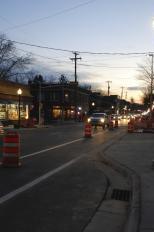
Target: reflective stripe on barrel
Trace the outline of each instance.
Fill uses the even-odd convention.
[[[19,167],[20,165],[19,159],[20,153],[20,138],[18,133],[13,131],[8,131],[4,137],[3,140],[3,166],[8,167]]]

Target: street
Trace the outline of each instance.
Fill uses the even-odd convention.
[[[48,231],[57,232],[61,231],[65,232],[82,232],[95,213],[97,208],[102,201],[106,193],[108,185],[108,178],[104,173],[99,160],[97,160],[97,153],[102,150],[104,146],[110,142],[115,140],[117,136],[125,130],[123,127],[113,131],[98,129],[94,132],[92,138],[84,138],[84,128],[82,123],[68,125],[52,126],[44,128],[24,129],[19,130],[21,141],[21,155],[20,159],[22,164],[20,168],[0,168],[0,181],[1,185],[0,196],[0,221],[2,230],[7,232],[9,231],[16,232],[39,231],[43,232]]]

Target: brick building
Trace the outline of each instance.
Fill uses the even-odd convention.
[[[34,107],[31,112],[31,116],[37,118],[38,121],[38,117],[39,113],[38,113],[40,105],[41,105],[41,117],[44,119],[45,123],[49,123],[54,120],[69,120],[83,117],[83,115],[89,111],[89,99],[90,91],[80,87],[73,82],[74,83],[58,84],[36,83],[32,83],[30,84],[31,94],[34,96],[33,101]]]

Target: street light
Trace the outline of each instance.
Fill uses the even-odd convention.
[[[41,94],[42,96],[41,89],[41,83],[39,80],[39,103],[38,116],[38,124],[40,127],[41,123],[41,97],[42,99]]]
[[[152,117],[152,112],[153,98],[153,58],[154,54],[152,53],[148,55],[151,56],[152,59],[151,64],[151,77],[150,80],[151,78],[150,83],[150,120]]]
[[[21,98],[22,90],[19,88],[17,91],[18,97],[19,95],[18,104],[18,126],[20,129],[20,108]]]

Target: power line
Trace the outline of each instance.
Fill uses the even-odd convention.
[[[84,6],[96,1],[98,0],[90,0],[86,2],[85,2],[69,8],[67,8],[63,10],[59,11],[54,14],[47,16],[43,17],[30,21],[26,23],[21,24],[11,27],[4,29],[4,31],[12,30],[15,29],[27,26],[28,25],[34,24],[47,19],[55,17],[60,15],[71,11]]]
[[[104,64],[100,65],[102,64],[96,65],[98,64],[94,65],[96,64],[88,64],[80,63],[77,65],[89,68],[98,67],[96,68],[107,69],[135,69],[139,67],[135,66],[137,67],[133,66],[135,67],[131,66],[120,66],[122,67],[116,66],[118,67],[114,66],[109,66]],[[50,60],[55,61],[56,64],[54,65],[65,64],[70,65],[70,62],[68,61],[58,59],[50,57],[45,56],[32,52],[27,51],[22,49],[17,48],[17,50],[27,53],[29,53],[33,55],[41,58]],[[122,79],[124,79],[123,77]]]
[[[0,16],[1,19],[8,24],[13,25],[13,24],[8,21],[10,20],[8,20],[2,16]]]
[[[44,46],[33,44],[22,42],[17,41],[13,40],[5,39],[6,41],[10,41],[17,44],[24,45],[28,46],[33,47],[44,49],[53,50],[57,51],[76,53],[74,52],[79,53],[85,54],[98,55],[118,55],[122,56],[139,55],[145,55],[149,54],[150,53],[149,52],[126,52],[128,53],[124,52],[98,52],[82,51],[75,50],[73,51],[74,50],[65,49],[57,48],[46,46]],[[154,52],[150,52],[151,55],[152,54],[154,54]]]
[[[89,64],[81,63],[77,65],[80,65],[78,66],[93,67],[103,68],[112,69],[135,69],[139,67],[136,66],[110,66],[103,64],[97,64],[99,65],[95,64],[97,65],[93,64]],[[50,57],[41,55],[30,51],[30,52],[26,50],[17,48],[17,50],[22,51],[26,53],[29,53],[35,56],[46,59],[56,61],[58,63],[62,63],[71,64],[67,61],[66,61]]]
[[[44,49],[52,50],[66,52],[71,52],[72,54],[73,51],[65,49],[57,48],[56,48],[45,46],[38,45],[26,43],[24,42],[17,42],[19,41],[4,39],[9,42],[9,41],[17,44],[24,45],[28,46],[33,47]]]

